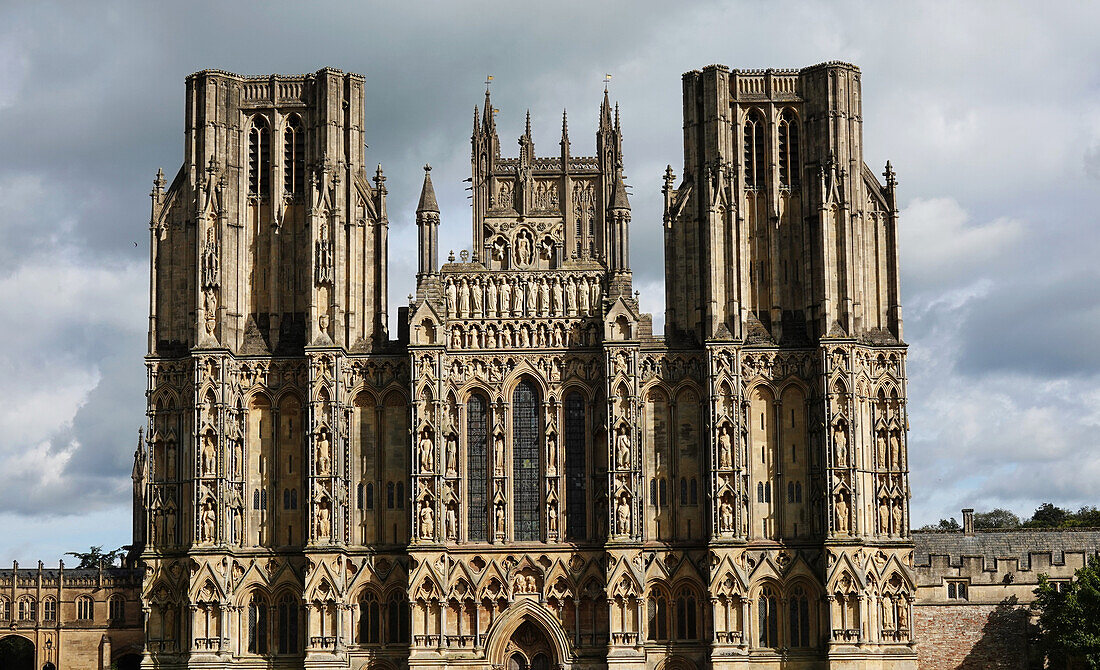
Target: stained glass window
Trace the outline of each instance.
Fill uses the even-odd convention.
[[[479,395],[471,395],[467,405],[467,492],[468,536],[471,541],[486,541],[488,537],[487,510],[487,456],[488,422],[486,401]]]
[[[567,538],[572,539],[587,539],[586,510],[586,442],[585,431],[586,421],[584,400],[580,392],[573,392],[565,399],[565,443],[566,453],[565,458],[567,495],[566,499],[567,521]]]

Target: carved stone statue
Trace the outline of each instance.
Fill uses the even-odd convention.
[[[838,534],[847,534],[849,530],[848,508],[848,504],[843,494],[836,496],[835,508],[836,528]]]
[[[489,279],[486,283],[485,291],[486,293],[486,315],[491,318],[495,318],[497,314],[498,289],[495,279]]]
[[[472,317],[479,317],[482,315],[483,299],[482,287],[477,279],[471,280],[470,287],[472,311]]]
[[[317,469],[318,473],[324,475],[329,473],[331,465],[330,446],[327,431],[321,431],[317,437]]]
[[[522,267],[527,267],[532,263],[533,257],[532,243],[525,231],[516,236],[516,252],[518,264]]]
[[[883,433],[880,432],[877,436],[876,441],[876,450],[879,469],[885,469],[887,464],[886,462],[887,458],[887,449],[886,440]]]
[[[554,279],[551,289],[551,302],[550,300],[551,312],[554,315],[562,315],[564,312],[563,302],[564,298],[564,292],[562,283],[558,279]]]
[[[729,429],[724,426],[720,431],[718,440],[719,444],[719,468],[723,469],[727,469],[731,467],[732,457],[732,442]]]
[[[208,432],[203,435],[202,458],[202,470],[204,475],[211,475],[215,474],[216,464],[216,459],[215,438],[213,433]]]
[[[893,469],[901,469],[902,467],[900,455],[900,439],[897,432],[892,432],[890,438],[890,467]]]
[[[454,316],[457,314],[457,289],[453,280],[454,279],[448,278],[447,280],[445,289],[447,310],[449,315]]]
[[[728,499],[723,499],[720,505],[719,514],[719,528],[720,532],[733,532],[734,518],[732,506]]]
[[[547,437],[547,474],[555,474],[557,465],[557,447],[556,436],[554,433],[550,433]]]
[[[619,470],[629,470],[631,458],[631,443],[627,428],[621,428],[616,439],[616,465]]]
[[[616,509],[617,527],[617,533],[621,535],[629,535],[630,529],[630,514],[629,505],[624,497],[619,499]]]
[[[576,284],[572,276],[567,279],[565,287],[565,298],[566,314],[569,316],[574,316],[577,312],[577,297],[578,297]]]
[[[452,541],[456,539],[457,535],[457,515],[454,506],[447,506],[445,521],[445,531],[447,539]]]
[[[331,536],[331,515],[328,500],[323,498],[319,505],[317,514],[318,524],[318,537],[322,539],[329,539]]]
[[[904,536],[903,521],[903,506],[900,499],[895,499],[892,511],[894,523],[893,534],[899,536]]]
[[[556,504],[551,503],[548,508],[548,532],[552,534],[556,534],[558,530],[558,516]]]
[[[503,476],[505,472],[505,442],[503,434],[498,432],[494,437],[494,467],[496,476]]]
[[[421,438],[418,445],[419,449],[421,471],[425,473],[430,473],[434,471],[434,443],[428,430],[424,430],[421,434]]]
[[[579,278],[577,285],[577,293],[578,311],[579,315],[587,315],[589,312],[589,294],[586,281],[584,278]]]
[[[207,497],[203,504],[201,515],[201,541],[206,542],[213,542],[216,530],[216,515],[213,501]]]
[[[452,433],[447,435],[446,442],[446,456],[447,460],[446,471],[446,476],[455,476],[457,472],[457,437]]]
[[[460,283],[458,290],[458,315],[461,319],[469,316],[470,294],[470,288],[465,278],[463,278]]]
[[[500,314],[502,317],[507,316],[511,309],[511,286],[506,278],[499,281],[499,290]]]
[[[505,533],[506,527],[506,519],[504,507],[503,505],[497,505],[495,511],[495,534],[502,537]]]
[[[880,500],[879,509],[879,532],[882,534],[888,534],[889,532],[890,510],[886,498]]]
[[[836,462],[836,467],[842,467],[846,466],[848,462],[847,447],[847,437],[845,429],[842,424],[837,424],[834,429],[834,439]]]
[[[421,508],[419,513],[420,525],[420,537],[423,539],[432,539],[434,532],[434,517],[433,512],[429,505],[427,499],[421,502]]]
[[[539,314],[545,316],[550,313],[550,288],[548,280],[544,278],[539,280],[538,284],[539,296]]]

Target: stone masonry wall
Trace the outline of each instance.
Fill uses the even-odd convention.
[[[919,669],[924,670],[1022,670],[1028,667],[1027,611],[1014,605],[965,604],[961,605],[918,605],[914,608],[915,636],[918,641]]]

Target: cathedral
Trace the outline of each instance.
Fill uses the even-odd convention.
[[[716,65],[683,74],[684,167],[664,172],[665,333],[656,335],[633,290],[623,126],[605,91],[593,151],[573,144],[565,117],[558,146],[539,156],[528,122],[514,157],[502,150],[489,92],[475,111],[471,142],[471,247],[439,262],[438,227],[459,225],[456,213],[441,213],[427,166],[416,214],[419,259],[415,293],[391,329],[387,291],[387,177],[365,163],[364,78],[330,68],[303,76],[243,76],[209,69],[187,77],[183,165],[170,183],[159,173],[152,192],[147,429],[135,463],[134,559],[142,566],[143,668],[444,668],[531,670],[915,668],[913,542],[909,530],[905,348],[898,288],[896,177],[887,163],[882,181],[863,161],[860,70],[834,61],[796,70],[738,70]]]

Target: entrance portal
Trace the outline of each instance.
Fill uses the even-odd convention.
[[[526,620],[515,631],[509,641],[506,653],[508,670],[550,670],[554,654],[553,649],[545,632],[542,628],[530,620]]]
[[[7,670],[34,670],[35,660],[35,651],[33,643],[26,638],[16,635],[10,635],[0,639],[0,668]]]

